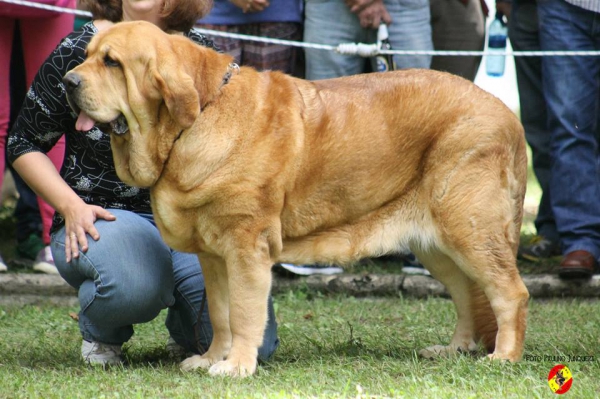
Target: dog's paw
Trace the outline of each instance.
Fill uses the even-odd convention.
[[[186,359],[180,363],[180,369],[184,371],[190,371],[194,370],[198,368],[208,369],[215,362],[211,362],[211,359],[199,355],[195,355]]]
[[[228,360],[224,360],[216,363],[210,367],[209,374],[213,376],[221,376],[239,377],[243,378],[252,375],[256,370],[257,365],[256,361],[252,362],[248,364],[242,364],[241,362],[237,362]]]
[[[450,357],[459,355],[463,353],[469,353],[477,351],[477,345],[474,343],[471,344],[467,345],[463,348],[462,346],[450,345],[446,346],[442,345],[436,345],[428,347],[419,351],[419,355],[424,358],[429,359],[434,359],[442,357]]]
[[[516,362],[520,360],[520,358],[515,356],[503,355],[502,355],[495,352],[491,354],[488,354],[486,358],[491,361],[505,361]]]

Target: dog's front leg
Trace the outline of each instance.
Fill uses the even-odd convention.
[[[271,286],[271,260],[263,256],[253,256],[246,251],[242,251],[238,255],[227,260],[228,278],[229,276],[230,323],[232,338],[232,346],[228,358],[215,364],[209,370],[210,375],[224,375],[242,377],[251,375],[256,371],[258,350],[263,341],[264,332],[267,322],[268,298]]]
[[[207,352],[202,355],[195,355],[184,360],[181,364],[181,369],[187,371],[199,368],[208,368],[227,357],[231,348],[232,337],[229,320],[229,294],[227,268],[223,259],[215,256],[199,256],[200,262],[205,279],[205,283],[209,314],[213,331],[213,338],[210,346]]]

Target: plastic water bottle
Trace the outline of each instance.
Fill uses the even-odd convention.
[[[490,25],[489,29],[488,48],[488,53],[503,53],[506,51],[507,31],[507,26],[503,19],[503,14],[497,11],[495,18]],[[502,54],[498,55],[493,55],[491,54],[486,56],[486,73],[490,76],[498,77],[503,76],[505,68],[505,55]]]
[[[396,66],[392,54],[380,54],[376,56],[376,64],[377,72],[383,72],[395,70]],[[389,35],[388,30],[386,24],[381,24],[378,29],[377,39],[378,43],[381,43],[380,50],[391,50],[392,48],[391,44],[389,40]]]

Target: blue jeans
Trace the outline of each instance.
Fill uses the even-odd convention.
[[[357,15],[350,12],[348,7],[343,0],[305,0],[304,42],[337,46],[342,43],[376,43],[378,30],[361,28]],[[389,27],[389,39],[394,50],[433,50],[429,3],[429,0],[384,0],[385,5],[392,18],[393,22]],[[365,63],[369,59],[358,56],[341,55],[333,51],[305,48],[306,66],[306,79],[311,80],[317,80],[358,74],[364,72]],[[409,68],[429,68],[431,63],[431,55],[395,55],[394,59],[398,69]]]
[[[557,56],[542,58],[543,89],[548,108],[549,126],[551,133],[553,161],[550,188],[552,208],[564,253],[584,249],[600,259],[600,191],[599,138],[600,98],[600,59],[596,57]],[[540,42],[542,50],[596,50],[600,48],[600,13],[590,12],[561,0],[538,0],[538,14],[540,26]]]
[[[201,353],[207,349],[212,339],[212,330],[208,314],[208,307],[204,300],[204,279],[197,256],[171,250],[162,240],[151,215],[140,215],[127,211],[110,209],[118,220],[114,221],[99,220],[94,224],[102,237],[97,241],[89,238],[89,250],[67,264],[65,256],[65,227],[52,234],[51,248],[56,265],[61,275],[67,282],[78,290],[80,304],[79,325],[84,340],[120,345],[129,340],[134,332],[133,325],[153,320],[165,308],[169,307],[166,324],[171,337],[188,351]],[[262,346],[259,350],[259,359],[266,360],[272,355],[278,346],[277,327],[271,298],[269,304],[269,320]],[[197,318],[203,305],[199,324]]]
[[[527,141],[531,148],[533,170],[542,190],[542,194],[535,222],[537,233],[555,243],[559,243],[559,237],[556,227],[550,201],[550,182],[552,162],[551,147],[551,136],[548,126],[547,108],[543,92],[542,79],[542,57],[515,57],[515,65],[521,112],[521,121],[524,127]],[[539,27],[536,0],[513,0],[508,32],[512,47],[516,51],[540,51]]]

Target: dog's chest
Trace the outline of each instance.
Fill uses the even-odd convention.
[[[181,208],[175,204],[168,200],[152,197],[152,204],[153,213],[156,224],[165,243],[174,249],[183,252],[193,253],[206,252],[207,250],[203,237],[198,232],[194,214]]]

